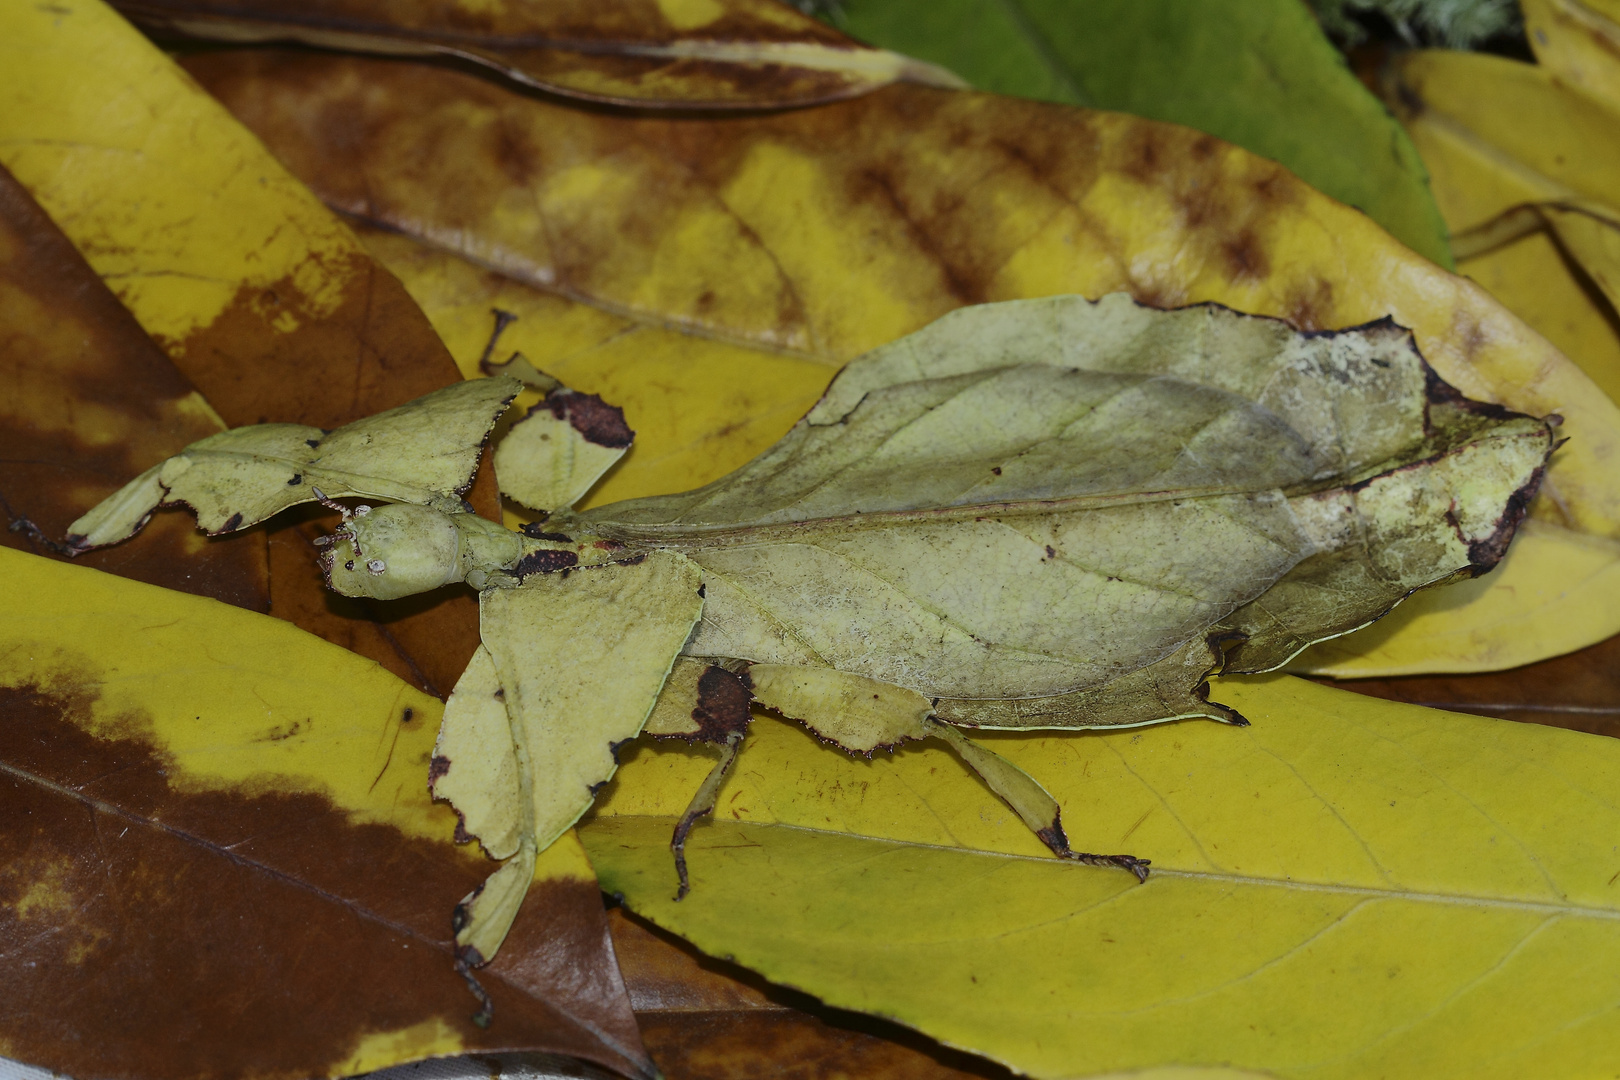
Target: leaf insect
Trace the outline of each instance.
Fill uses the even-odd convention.
[[[1244,725],[1241,715],[1207,698],[1211,674],[1276,670],[1309,644],[1365,626],[1416,590],[1489,571],[1502,557],[1554,450],[1554,423],[1466,399],[1425,364],[1408,331],[1387,320],[1335,333],[1300,334],[1283,322],[1210,305],[1157,311],[1116,293],[1094,302],[1070,296],[967,307],[850,363],[788,435],[744,467],[695,491],[572,510],[634,439],[619,409],[537,372],[520,354],[474,379],[331,432],[274,423],[220,433],[151,468],[74,525],[67,543],[81,551],[130,537],[159,505],[188,504],[210,534],[243,529],[301,501],[362,497],[383,503],[348,509],[320,559],[329,587],[345,595],[391,599],[462,581],[479,591],[482,643],[447,702],[429,781],[501,866],[455,909],[458,962],[472,968],[494,958],[525,896],[538,853],[574,824],[615,770],[614,748],[643,732],[708,744],[721,754],[673,833],[679,897],[690,887],[683,845],[740,751],[754,704],[801,722],[823,741],[865,756],[915,740],[940,738],[1060,857],[1148,876],[1148,860],[1072,849],[1058,805],[1039,782],[966,732],[1135,726],[1196,717]],[[474,516],[461,501],[492,427],[525,382],[545,393],[495,449],[502,493],[545,514],[519,533]]]

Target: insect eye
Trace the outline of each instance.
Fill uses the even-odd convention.
[[[374,574],[382,574],[386,569],[386,563],[380,559],[372,559],[367,564],[367,569]]]
[[[355,506],[352,512],[355,516],[365,516],[371,512],[372,507],[366,504],[360,504]]]

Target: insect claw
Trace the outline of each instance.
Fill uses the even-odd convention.
[[[354,512],[347,507],[331,499],[317,486],[312,485],[311,492],[319,503],[327,508],[341,513],[345,524],[354,516]]]

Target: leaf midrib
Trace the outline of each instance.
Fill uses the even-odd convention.
[[[1503,899],[1462,893],[1452,894],[1300,880],[1223,872],[1179,870],[1154,865],[1150,879],[1158,876],[1315,892],[1407,900],[1416,902],[1524,911],[1620,921],[1620,910],[1599,908],[1576,904]],[[961,855],[1042,863],[1078,870],[1079,864],[1067,863],[1053,856],[1025,855],[964,846],[954,846],[880,837],[778,822],[735,822],[715,821],[707,827],[731,829],[752,828],[785,829],[814,834],[886,844],[907,848],[932,849]],[[677,817],[661,815],[609,815],[594,819],[598,823],[639,820],[676,823]]]

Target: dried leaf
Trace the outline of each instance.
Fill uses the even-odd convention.
[[[1286,316],[1307,329],[1354,325],[1387,316],[1414,328],[1420,348],[1442,376],[1471,396],[1535,414],[1561,413],[1570,442],[1553,466],[1537,514],[1589,537],[1620,533],[1620,504],[1602,463],[1620,437],[1620,415],[1574,367],[1475,287],[1398,248],[1363,218],[1312,193],[1275,166],[1193,133],[1130,118],[901,86],[821,109],[710,125],[678,119],[605,117],[516,97],[453,73],[328,58],[237,54],[194,58],[187,65],[331,203],[365,219],[440,244],[518,281],[591,305],[535,300],[535,319],[550,313],[574,344],[569,373],[534,346],[547,328],[533,325],[518,348],[572,385],[609,396],[608,382],[635,383],[621,357],[671,326],[691,333],[683,350],[660,350],[659,360],[719,352],[716,367],[769,353],[837,361],[911,331],[961,303],[1068,292],[1095,295],[1126,287],[1139,300],[1168,306],[1210,298],[1240,309]],[[1504,632],[1489,655],[1449,658],[1466,667],[1524,662],[1546,654],[1537,640]],[[697,367],[685,430],[722,430],[735,419],[701,397],[713,385]],[[644,442],[611,478],[621,495],[635,492],[637,456],[658,445],[644,413],[620,396]],[[442,299],[441,325],[469,325],[450,272],[416,263]],[[782,421],[807,400],[801,384],[789,382],[775,414]],[[1533,614],[1577,623],[1575,596]],[[714,478],[723,468],[691,468],[664,491]],[[1447,614],[1454,628],[1473,619],[1465,607]],[[634,331],[620,352],[612,327]],[[485,291],[520,292],[485,279]]]
[[[59,542],[70,522],[115,491],[119,482],[138,473],[151,459],[163,457],[224,428],[216,414],[155,345],[19,184],[0,168],[0,322],[7,328],[0,340],[0,366],[8,392],[0,403],[0,503],[8,520],[0,544],[63,557]],[[263,611],[269,601],[268,565],[262,536],[215,544],[201,540],[184,517],[169,515],[156,524],[151,542],[138,549],[120,549],[89,557],[89,566]]]
[[[452,844],[453,817],[424,787],[440,705],[367,661],[263,615],[15,552],[0,551],[9,597],[0,625],[1,771],[7,776],[0,865],[0,933],[12,962],[0,1035],[9,1056],[76,1076],[115,1075],[158,1078],[342,1076],[463,1049],[538,1048],[585,1058],[630,1075],[651,1075],[609,949],[590,869],[574,844],[559,844],[542,866],[508,952],[481,975],[496,1002],[497,1022],[486,1032],[474,1027],[465,986],[453,970],[448,910],[490,867],[475,849]]]
[[[316,7],[279,0],[244,3],[221,0],[117,0],[118,9],[154,32],[232,43],[296,42],[354,52],[413,57],[435,56],[480,64],[526,86],[588,101],[644,107],[752,109],[810,105],[859,95],[899,80],[953,88],[964,85],[951,71],[905,56],[865,46],[783,4],[765,0],[631,0],[492,6],[472,0],[430,0],[409,4],[359,0],[327,0]]]
[[[1104,842],[1153,852],[1156,872],[1147,884],[1047,859],[1024,827],[938,748],[855,762],[772,720],[756,721],[747,760],[720,792],[721,817],[691,834],[692,894],[675,904],[663,838],[707,759],[636,747],[581,833],[603,882],[641,916],[836,1006],[879,1013],[1037,1076],[1090,1076],[1170,1066],[1241,1069],[1277,1076],[1502,1077],[1544,1072],[1580,1076],[1616,1051],[1611,1024],[1616,948],[1614,810],[1601,794],[1614,786],[1620,754],[1612,740],[1392,705],[1282,677],[1220,681],[1216,695],[1254,719],[1246,730],[1194,724],[1152,733],[991,737],[982,741],[1051,783],[1068,816]]]
[[[1425,171],[1411,140],[1349,71],[1307,7],[1291,0],[1210,0],[1191,6],[1171,0],[1026,0],[1015,7],[970,0],[839,0],[839,26],[860,39],[943,64],[985,91],[1120,111],[1194,127],[1281,163],[1311,186],[1366,213],[1404,244],[1446,268],[1452,268],[1444,224],[1427,188]]]

